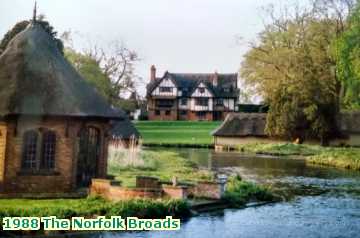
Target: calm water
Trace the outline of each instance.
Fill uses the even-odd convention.
[[[281,189],[282,193],[293,198],[290,201],[239,210],[233,210],[229,209],[224,211],[195,217],[183,223],[180,231],[170,232],[109,233],[94,235],[94,238],[102,237],[111,238],[179,237],[199,238],[222,237],[226,238],[249,237],[360,237],[360,173],[321,167],[307,166],[303,160],[295,159],[260,158],[249,158],[243,155],[235,153],[214,153],[208,150],[196,149],[179,149],[178,152],[183,156],[198,163],[200,167],[221,171],[236,170],[245,179],[271,185],[276,189]]]

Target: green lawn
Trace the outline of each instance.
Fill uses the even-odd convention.
[[[138,156],[129,158],[124,151],[119,150],[118,152],[112,150],[111,153],[117,153],[116,157],[111,155],[108,164],[108,173],[115,176],[116,180],[121,181],[123,186],[130,187],[134,187],[136,182],[136,176],[149,176],[156,177],[165,182],[170,182],[175,175],[180,182],[193,183],[197,181],[209,181],[213,179],[213,173],[206,170],[199,170],[196,164],[174,152],[162,151],[155,152],[151,151],[140,151]]]
[[[144,144],[169,145],[213,145],[213,138],[210,133],[219,126],[222,122],[201,122],[179,121],[140,121],[135,123],[136,127],[142,135]]]

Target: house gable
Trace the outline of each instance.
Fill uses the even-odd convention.
[[[158,84],[153,90],[151,93],[152,96],[177,96],[177,88],[174,82],[168,77],[163,77]]]
[[[193,92],[191,96],[194,97],[214,97],[214,96],[206,85],[202,82],[198,84],[198,85]]]

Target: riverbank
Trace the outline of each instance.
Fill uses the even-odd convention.
[[[158,199],[134,199],[125,201],[111,202],[98,197],[87,197],[89,198],[75,199],[0,199],[0,218],[7,217],[34,217],[55,216],[58,218],[64,218],[79,217],[92,218],[98,216],[114,216],[148,218],[163,218],[167,216],[172,216],[176,218],[188,218],[193,215],[192,209],[198,200],[205,200],[202,198],[190,198],[190,200]],[[214,176],[213,172],[199,169],[196,164],[174,152],[160,151],[153,152],[149,151],[139,151],[139,156],[130,158],[122,150],[117,157],[112,156],[109,162],[109,174],[115,177],[123,186],[130,187],[134,186],[136,176],[151,176],[160,178],[163,182],[170,182],[175,175],[181,184],[193,184],[200,181],[214,181]],[[262,202],[275,200],[269,189],[262,187],[250,182],[242,181],[239,176],[234,176],[229,179],[229,185],[225,193],[224,199],[218,201],[224,204],[226,208],[231,207],[236,208],[243,207],[249,202],[257,201]],[[44,231],[37,231],[33,233],[29,232],[12,232],[11,235],[39,235],[44,234]],[[201,211],[207,211],[206,205]]]
[[[217,128],[222,122],[214,122],[202,121],[198,122],[188,121],[139,121],[134,124],[137,129],[141,133],[144,145],[149,146],[162,146],[181,147],[204,148],[213,148],[213,138],[210,133]]]
[[[147,176],[159,178],[161,182],[171,184],[174,177],[176,177],[179,184],[188,185],[193,185],[199,182],[211,182],[215,180],[215,174],[211,171],[203,169],[199,169],[198,165],[187,158],[183,158],[177,152],[161,151],[139,151],[137,158],[132,158],[132,161],[128,161],[129,156],[127,156],[124,151],[118,150],[111,153],[117,153],[116,155],[110,156],[109,165],[109,173],[118,181],[120,181],[121,185],[127,187],[135,187],[135,181],[137,176]],[[275,197],[271,193],[271,191],[264,187],[245,181],[243,181],[239,175],[234,174],[229,177],[223,201],[227,202],[229,207],[241,207],[251,200],[264,201],[273,201]]]
[[[249,144],[245,144],[237,147],[236,150],[243,152],[250,153],[266,155],[283,156],[291,156],[295,155],[302,156],[310,156],[318,154],[324,151],[327,148],[321,146],[313,145],[298,144],[288,143],[251,143]]]
[[[327,166],[356,170],[360,170],[360,148],[355,148],[325,147],[314,145],[298,144],[288,143],[268,144],[264,144],[258,143],[256,144],[249,144],[238,147],[238,150],[243,152],[267,155],[284,156],[301,156],[305,158],[308,163]]]
[[[360,149],[358,148],[334,148],[322,152],[316,155],[308,157],[307,160],[309,163],[321,165],[330,166],[347,169],[356,170],[360,170]]]

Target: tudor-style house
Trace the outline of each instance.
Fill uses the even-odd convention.
[[[236,107],[239,96],[239,90],[237,86],[238,77],[237,74],[218,74],[217,72],[210,74],[189,74],[165,72],[164,76],[160,78],[156,78],[156,69],[154,65],[151,68],[151,78],[150,82],[147,86],[147,92],[148,112],[149,120],[190,120],[194,121],[203,120],[212,121],[219,120],[223,120],[229,112],[234,112]]]

